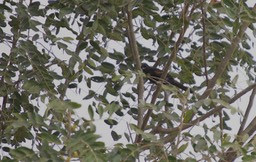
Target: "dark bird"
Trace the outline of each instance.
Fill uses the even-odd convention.
[[[144,64],[143,62],[141,67],[143,71],[146,75],[150,75],[149,79],[151,82],[156,84],[157,81],[160,81],[161,76],[163,72],[163,71],[157,68],[151,67],[145,63]],[[171,76],[168,73],[166,77],[164,81],[163,79],[163,84],[171,84],[185,91],[189,88],[185,86],[177,81]],[[194,91],[190,90],[191,93]]]

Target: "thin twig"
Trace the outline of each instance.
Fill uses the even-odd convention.
[[[134,141],[132,137],[132,135],[129,124],[127,123],[126,122],[128,130],[130,138],[132,142],[133,144],[134,142]]]
[[[256,93],[256,88],[254,88],[250,96],[249,102],[247,108],[242,122],[238,132],[238,135],[240,135],[244,129],[246,123],[250,112],[251,112],[251,109],[253,105],[254,100]]]
[[[208,79],[209,81],[208,76],[207,68],[206,53],[206,32],[205,19],[207,15],[206,15],[204,7],[204,0],[202,0],[201,3],[202,21],[201,19],[202,23],[203,34],[202,39],[203,39],[202,50],[203,60],[204,68],[204,72],[206,80],[206,84],[208,87]]]

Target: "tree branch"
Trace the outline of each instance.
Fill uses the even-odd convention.
[[[206,15],[204,7],[204,0],[202,0],[201,3],[202,21],[201,19],[202,23],[203,34],[202,39],[203,39],[202,50],[203,59],[204,67],[204,72],[206,80],[206,84],[208,87],[208,80],[209,82],[207,68],[206,53],[206,32],[205,19],[207,15]]]
[[[233,141],[239,141],[239,142],[241,146],[244,145],[244,142],[240,140],[243,136],[247,134],[249,136],[253,135],[256,129],[256,116],[247,127],[244,131],[241,132],[239,136],[237,136],[237,138]],[[231,146],[226,152],[224,155],[224,158],[220,160],[220,162],[233,161],[236,159],[238,155],[237,156],[237,151],[235,151]]]
[[[256,117],[252,120],[248,126],[244,129],[244,127],[248,118],[249,114],[253,104],[254,99],[256,92],[256,87],[255,87],[252,92],[250,98],[245,115],[237,135],[237,137],[233,142],[237,141],[242,145],[244,145],[244,142],[240,140],[243,136],[247,134],[249,136],[253,135],[256,129]],[[237,153],[231,146],[226,152],[226,154],[224,156],[224,161],[221,160],[221,162],[227,161],[233,161],[237,157]]]
[[[166,77],[171,64],[175,58],[179,47],[184,37],[184,35],[188,27],[188,23],[184,23],[184,27],[180,32],[179,38],[178,39],[174,45],[174,48],[163,70],[163,72],[160,79],[161,80],[159,84],[158,83],[157,88],[153,95],[151,102],[151,104],[153,104],[155,103],[158,96],[161,90],[161,86],[163,81]],[[141,129],[144,130],[153,111],[152,109],[148,109],[148,110],[145,116],[144,116]],[[182,12],[182,19],[185,20],[186,20],[186,14],[188,10],[189,5],[187,4],[186,4]],[[141,141],[141,137],[140,135],[136,137],[135,142],[137,142],[137,143]]]
[[[222,75],[226,68],[229,62],[229,61],[232,57],[232,56],[245,32],[245,31],[250,24],[250,22],[243,22],[243,25],[241,26],[239,31],[236,37],[231,41],[231,45],[228,49],[224,58],[220,63],[216,70],[215,74],[211,80],[210,78],[206,91],[205,89],[204,93],[197,99],[202,100],[208,97],[210,93],[215,85],[218,78]],[[256,11],[256,4],[253,8],[253,11]],[[192,120],[195,114],[193,114],[190,120]]]
[[[141,62],[137,45],[137,40],[136,42],[135,34],[133,28],[132,15],[131,2],[128,6],[127,4],[126,10],[128,22],[127,32],[128,32],[129,43],[131,48],[132,54],[134,61],[135,66],[137,71],[141,71]],[[142,76],[138,74],[137,75],[139,82],[137,86],[138,92],[138,104],[139,106],[141,104],[139,103],[143,100],[144,86],[143,76]],[[144,110],[143,107],[140,107],[138,106],[138,123],[137,125],[140,129],[142,125],[142,123]]]
[[[215,72],[215,74],[212,79],[210,79],[209,83],[206,90],[204,92],[199,98],[199,100],[201,100],[207,98],[211,91],[215,85],[218,78],[222,75],[226,68],[229,62],[229,61],[232,57],[232,56],[245,32],[245,31],[250,24],[250,22],[243,22],[243,24],[240,29],[237,35],[231,42],[231,44],[226,53],[226,55],[220,63]],[[255,5],[253,9],[254,11],[256,10],[256,6]]]
[[[183,130],[187,129],[204,120],[214,114],[218,112],[225,107],[221,105],[209,111],[205,114],[192,121],[189,123],[182,123],[183,126],[182,129]],[[256,83],[255,83],[251,85],[247,87],[247,88],[240,92],[232,98],[230,99],[228,103],[231,104],[235,102],[236,100],[240,98],[245,94],[251,90],[255,88],[256,88]],[[166,133],[166,134],[175,132],[180,130],[180,127],[171,128],[167,129],[159,127],[152,131],[154,131],[154,133]]]
[[[246,123],[250,112],[253,105],[254,100],[256,93],[256,88],[254,88],[250,96],[249,102],[247,108],[242,122],[240,128],[238,132],[238,135],[240,135],[244,129]]]

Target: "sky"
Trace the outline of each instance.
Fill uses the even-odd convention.
[[[79,103],[82,103],[82,108],[77,111],[75,115],[78,118],[84,117],[85,118],[89,118],[87,110],[88,105],[93,100],[83,100],[83,98],[87,95],[88,91],[86,87],[80,87],[82,91],[82,95],[77,95],[77,91],[76,90],[72,90],[67,94],[67,98],[71,98],[70,99]],[[101,135],[102,136],[101,140],[104,141],[109,148],[112,148],[115,143],[112,139],[109,127],[104,123],[103,119],[96,119],[95,123],[97,127],[97,133]],[[128,124],[134,121],[133,120],[129,115],[126,116],[120,119],[118,119],[119,124],[118,125],[113,127],[113,131],[114,130],[120,134],[122,134],[122,132],[129,132],[128,128]],[[112,41],[109,46],[108,45],[110,51],[114,49],[118,50],[118,51],[122,52],[123,50],[124,45],[121,43]],[[235,106],[243,111],[242,108],[248,103],[248,99],[249,95],[245,96],[247,97],[244,97],[238,102],[234,104]],[[93,88],[94,87],[96,92],[102,92],[103,90],[104,85],[100,84],[93,84]],[[236,120],[232,120],[234,127],[240,124],[240,119],[241,119],[239,115],[235,115],[231,117],[234,117],[238,119]],[[240,82],[246,86],[246,77],[245,79],[242,73],[240,79],[239,77],[239,82]],[[247,5],[251,6],[255,4],[255,0],[249,0]],[[144,46],[151,47],[152,43],[148,42],[144,42]],[[126,86],[125,88],[124,86],[124,91],[130,91],[131,86]],[[9,48],[5,46],[2,52],[4,51],[8,54]],[[61,54],[59,54],[61,58],[68,60],[68,56],[64,56]],[[119,142],[127,143],[126,139],[123,137]],[[198,129],[199,131],[203,131],[203,127],[200,126],[199,128],[195,130],[197,133]],[[213,118],[209,118],[209,123],[213,124],[214,126],[214,122],[212,122]],[[256,44],[256,40],[253,36],[252,43]],[[251,50],[252,52],[256,51],[256,48],[253,46]],[[250,113],[250,118],[254,117],[256,114],[252,113],[251,115]],[[68,34],[64,31],[62,31],[63,36],[65,36]],[[47,4],[47,0],[45,0],[40,2]],[[42,115],[44,113],[44,109],[42,109],[41,111]],[[233,73],[239,73],[239,69],[237,69],[237,71]],[[173,100],[174,103],[177,102],[174,98]],[[45,107],[42,103],[41,106],[45,108]],[[247,33],[250,35],[253,33]],[[115,100],[114,96],[112,99]],[[256,58],[256,55],[253,56]],[[84,54],[85,58],[86,54]],[[234,131],[235,135],[236,131]],[[243,89],[243,87],[240,88]]]

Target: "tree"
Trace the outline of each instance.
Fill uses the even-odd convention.
[[[0,5],[0,30],[2,51],[0,61],[0,83],[1,105],[0,118],[2,161],[70,161],[74,160],[85,161],[133,161],[141,159],[148,161],[231,161],[238,159],[249,162],[256,158],[255,145],[256,115],[251,111],[256,91],[255,74],[255,62],[252,50],[254,46],[253,40],[255,36],[256,8],[251,6],[246,0],[236,1],[231,0],[215,1],[149,0],[138,1],[116,0],[62,0],[45,2],[39,1],[16,1],[4,0]],[[146,81],[153,76],[145,75],[140,67],[143,62],[163,70],[161,77],[155,85]],[[108,148],[96,132],[99,120],[104,122],[106,129],[110,131],[113,139],[116,143],[112,148]],[[179,90],[171,84],[162,84],[168,74],[189,87],[194,92]],[[114,128],[127,119],[126,132]],[[243,101],[247,93],[251,93],[247,102]]]

